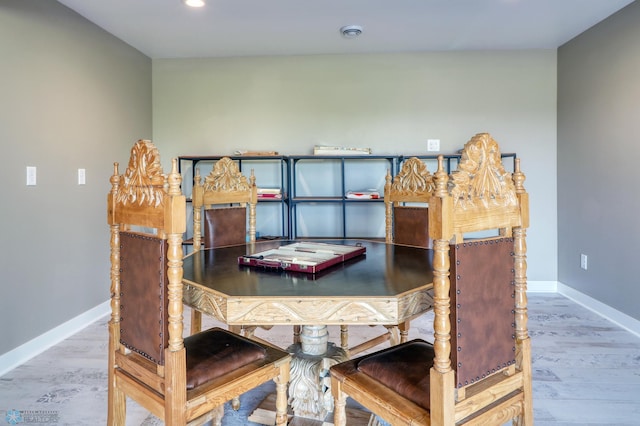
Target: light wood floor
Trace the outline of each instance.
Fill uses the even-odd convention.
[[[529,298],[529,329],[533,340],[534,414],[536,425],[640,425],[640,338],[626,331],[559,294],[532,294]],[[51,425],[106,425],[107,365],[107,316],[23,365],[0,377],[0,424],[9,424],[6,420],[7,414],[30,416],[49,416]],[[246,418],[273,389],[269,383],[243,396],[241,410],[237,412],[227,409],[223,425],[250,425]],[[128,403],[128,426],[162,424],[134,403]],[[276,327],[268,332],[263,330],[257,334],[284,346],[291,342],[291,327]],[[412,323],[410,338],[421,336],[431,340],[431,316],[427,315]],[[350,327],[353,344],[378,330],[367,327]]]

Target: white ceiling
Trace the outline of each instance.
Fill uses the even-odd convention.
[[[458,50],[556,48],[628,4],[633,0],[315,0],[207,0],[207,6],[199,9],[188,8],[179,0],[57,0],[152,58],[365,53]],[[344,39],[338,30],[344,25],[361,25],[364,33],[356,39]]]

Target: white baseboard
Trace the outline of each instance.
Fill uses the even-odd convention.
[[[6,353],[0,355],[0,376],[1,376],[32,358],[38,355],[89,325],[97,320],[110,313],[110,301],[108,300],[99,305],[54,328],[18,347]]]
[[[558,293],[570,299],[614,323],[625,329],[640,338],[640,321],[617,310],[605,304],[562,283],[558,283]]]

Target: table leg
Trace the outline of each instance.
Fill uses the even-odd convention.
[[[330,389],[330,383],[329,368],[333,365],[347,360],[348,356],[345,350],[328,342],[327,326],[303,326],[299,344],[291,345],[287,350],[294,355],[291,364],[291,374],[289,388],[289,403],[294,412],[295,416],[324,420],[328,413],[333,411],[333,399]]]

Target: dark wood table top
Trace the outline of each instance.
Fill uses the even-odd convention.
[[[367,248],[365,254],[316,273],[290,272],[279,269],[238,265],[238,257],[252,254],[294,242],[289,240],[260,241],[256,243],[198,251],[184,259],[184,299],[185,303],[230,324],[280,324],[285,323],[308,324],[369,323],[376,322],[394,324],[419,314],[431,308],[432,272],[432,250],[389,244],[367,240],[340,239],[321,241],[330,244],[362,245]]]
[[[384,243],[361,240],[323,240],[323,243],[353,245],[360,244],[366,248],[365,254],[314,274],[299,272],[290,272],[279,269],[238,265],[238,257],[293,243],[287,240],[276,240],[265,242],[200,251],[185,259],[184,264],[184,280],[232,296],[270,296],[291,297],[324,296],[391,296],[401,294],[432,282],[431,260],[432,256],[431,250],[412,247],[389,245]]]

